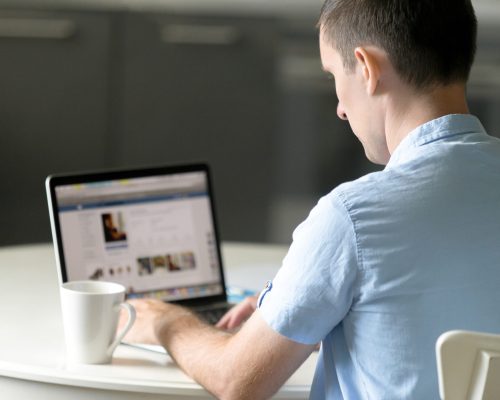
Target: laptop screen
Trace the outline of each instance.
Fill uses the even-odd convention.
[[[167,301],[180,300],[219,295],[225,293],[211,202],[207,171],[197,170],[167,174],[87,181],[55,185],[53,189],[53,212],[57,214],[60,242],[59,257],[64,271],[62,275],[62,280],[102,280],[118,282],[127,287],[127,297],[156,297]]]

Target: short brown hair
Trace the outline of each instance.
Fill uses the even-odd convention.
[[[470,0],[326,0],[322,8],[318,24],[325,40],[334,46],[342,56],[345,69],[352,71],[355,64],[354,51],[355,47],[365,45],[376,45],[386,51],[390,60],[402,79],[417,88],[467,81],[474,58],[476,48],[477,20]]]

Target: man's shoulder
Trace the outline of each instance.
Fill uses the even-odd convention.
[[[377,197],[381,194],[386,193],[389,188],[395,184],[391,171],[383,170],[382,171],[378,171],[367,174],[355,180],[349,181],[341,184],[331,191],[332,192],[328,195],[339,199],[343,202],[351,202],[357,199],[357,200],[362,201],[363,199],[372,197],[373,195],[377,195]]]
[[[384,215],[386,211],[397,209],[403,210],[410,206],[413,200],[419,197],[419,195],[431,189],[425,185],[425,179],[419,179],[422,175],[422,171],[418,171],[414,168],[409,168],[403,166],[400,168],[387,168],[383,170],[370,173],[352,181],[346,182],[336,187],[329,195],[332,203],[343,207],[352,219],[369,218]],[[424,165],[423,167],[429,173],[428,166]]]

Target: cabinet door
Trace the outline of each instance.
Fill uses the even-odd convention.
[[[109,25],[107,17],[103,15],[80,13],[0,11],[0,126],[0,157],[2,164],[0,171],[1,188],[0,193],[0,244],[4,244],[50,240],[50,233],[44,187],[44,179],[49,173],[96,168],[107,164],[107,145],[106,141],[108,93],[107,89]]]
[[[275,113],[274,60],[275,23],[268,20],[244,18],[221,18],[140,14],[127,15],[122,27],[123,48],[122,123],[118,130],[120,138],[117,142],[116,155],[120,164],[184,163],[191,161],[207,161],[212,166],[222,235],[224,239],[239,240],[265,240],[267,215],[272,184],[273,142]]]

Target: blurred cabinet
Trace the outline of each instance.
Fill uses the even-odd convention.
[[[108,77],[110,24],[107,17],[91,13],[2,11],[0,15],[0,180],[1,184],[0,197],[0,244],[48,240],[50,236],[44,189],[44,178],[50,172],[94,168],[105,164],[108,118]]]
[[[2,142],[0,148],[2,189],[0,219],[0,245],[50,240],[50,236],[43,182],[47,174],[100,168],[207,161],[213,167],[217,205],[223,239],[236,240],[264,240],[272,178],[271,167],[275,113],[274,60],[276,38],[272,21],[265,18],[244,18],[173,15],[162,13],[120,12],[35,12],[5,11],[0,13],[0,123]]]
[[[270,172],[272,159],[275,110],[274,60],[275,48],[274,24],[264,19],[177,16],[131,13],[123,17],[121,29],[122,68],[121,91],[121,114],[117,127],[120,139],[116,141],[116,162],[121,165],[157,163],[183,163],[189,161],[207,161],[213,168],[217,208],[223,237],[239,240],[264,240],[272,176]]]

